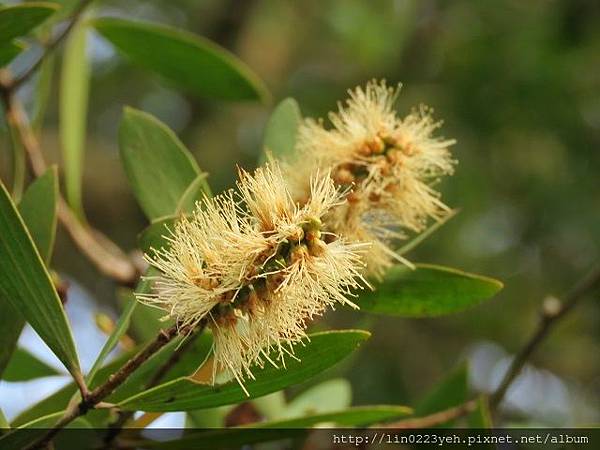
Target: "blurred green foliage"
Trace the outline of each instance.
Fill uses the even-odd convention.
[[[276,102],[288,96],[297,99],[304,116],[325,116],[348,89],[373,77],[404,83],[398,104],[401,115],[420,103],[431,105],[444,123],[442,134],[459,140],[453,151],[459,162],[457,173],[440,187],[448,204],[461,210],[459,214],[407,257],[416,262],[433,262],[493,276],[505,282],[505,291],[484,306],[441,319],[364,318],[352,312],[328,314],[331,323],[368,325],[377,330],[369,343],[345,374],[353,384],[355,402],[414,404],[435,381],[464,358],[466,349],[477,340],[495,341],[513,353],[533,329],[541,299],[548,293],[561,294],[600,257],[600,3],[594,0],[531,1],[503,0],[497,2],[390,0],[314,0],[176,1],[115,0],[99,2],[97,12],[151,20],[188,30],[215,40],[238,55],[265,80]],[[118,158],[117,129],[124,104],[150,112],[173,128],[210,176],[210,184],[216,192],[233,184],[237,163],[247,168],[256,165],[260,155],[263,130],[271,110],[269,106],[199,100],[178,90],[115,54],[102,38],[97,35],[88,43],[93,56],[83,199],[88,219],[127,248],[134,248],[137,234],[148,224],[129,189]],[[600,306],[588,301],[559,328],[534,357],[534,363],[573,381],[598,404],[599,379]],[[116,304],[110,281],[101,281],[92,267],[79,256],[67,238],[59,232],[54,266],[84,283],[100,302]],[[41,137],[49,160],[58,159],[58,104],[53,95]],[[7,155],[0,153],[0,176],[7,176]],[[2,146],[8,145],[8,135],[2,133]]]

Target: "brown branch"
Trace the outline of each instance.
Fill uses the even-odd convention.
[[[202,333],[206,325],[206,322],[201,322],[197,331],[193,332],[172,354],[168,360],[157,370],[145,386],[145,390],[152,388],[159,384],[167,374],[180,360],[184,353],[190,349],[195,341]],[[122,430],[127,421],[131,419],[133,415],[133,411],[120,411],[118,417],[109,427],[109,429],[104,439],[105,448],[112,448],[111,445]]]
[[[551,297],[545,299],[542,310],[542,317],[538,327],[530,339],[519,352],[513,361],[506,375],[498,388],[490,397],[489,405],[492,410],[497,407],[531,355],[543,341],[553,327],[585,297],[600,288],[600,266],[597,266],[572,289],[564,298],[562,304],[558,299]],[[374,428],[416,429],[432,427],[464,416],[475,410],[477,406],[477,399],[471,399],[463,404],[426,416],[385,424],[378,424]]]
[[[127,255],[106,237],[98,231],[79,221],[62,196],[58,197],[58,218],[81,252],[105,275],[124,285],[133,286],[139,276],[139,271]],[[10,86],[10,82],[0,80],[3,87],[2,93],[8,125],[17,132],[28,156],[32,171],[36,176],[40,176],[45,172],[47,167],[38,140],[30,125],[26,114],[21,104],[12,91],[5,86]],[[8,74],[4,72],[2,77],[7,78]],[[110,250],[108,245],[101,242],[110,242]]]
[[[110,376],[107,381],[92,391],[82,403],[80,409],[88,409],[108,396],[119,386],[142,364],[179,334],[177,323],[166,330],[161,330],[154,340],[132,358],[116,372]]]
[[[474,399],[466,402],[458,406],[454,407],[422,417],[403,420],[387,424],[381,424],[374,427],[378,428],[411,429],[416,429],[429,428],[464,416],[474,411],[477,407],[478,401]]]
[[[500,404],[509,388],[521,371],[530,357],[555,325],[569,312],[575,307],[580,300],[600,287],[600,266],[596,267],[573,288],[564,298],[562,302],[554,297],[549,297],[544,301],[542,309],[541,319],[537,328],[527,343],[517,354],[513,360],[509,369],[496,391],[490,396],[490,408],[494,409]]]
[[[78,417],[84,415],[105,399],[148,359],[176,337],[180,331],[177,325],[173,325],[172,327],[166,330],[161,330],[155,339],[128,361],[116,372],[109,377],[107,381],[88,393],[81,401],[70,406],[59,421],[39,439],[26,448],[30,450],[43,448],[66,426]]]
[[[9,126],[19,137],[27,155],[32,172],[37,176],[41,176],[45,172],[47,167],[37,138],[30,125],[29,120],[20,102],[15,95],[16,88],[29,78],[53,49],[67,36],[81,16],[86,8],[94,0],[82,0],[73,11],[70,22],[61,33],[45,45],[45,50],[38,60],[26,71],[14,79],[8,70],[0,70],[0,89],[5,108],[5,115]],[[119,247],[98,231],[80,222],[61,195],[58,197],[58,218],[81,252],[105,275],[124,285],[133,286],[139,277],[140,271]]]
[[[160,367],[148,382],[145,387],[145,389],[149,389],[159,384],[173,367],[180,361],[182,356],[192,347],[195,341],[202,333],[205,326],[205,322],[202,322],[197,331],[194,332],[189,336],[181,344],[172,354],[168,360]]]
[[[54,38],[43,44],[44,50],[38,59],[27,69],[20,75],[16,77],[7,85],[5,87],[12,91],[14,91],[31,77],[41,65],[47,56],[66,38],[77,22],[78,22],[86,8],[91,4],[93,0],[82,0],[74,9],[70,16],[68,25],[57,35]]]

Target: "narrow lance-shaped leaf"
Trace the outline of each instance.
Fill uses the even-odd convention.
[[[172,356],[174,351],[182,345],[188,345],[186,351],[182,353],[181,357],[165,375],[161,382],[165,383],[171,380],[186,376],[196,371],[210,356],[213,343],[212,335],[208,333],[203,333],[199,336],[178,339],[171,343],[156,354],[134,373],[116,390],[106,400],[112,403],[117,403],[145,391],[149,381],[156,373]],[[193,339],[189,342],[187,339]]]
[[[17,343],[25,323],[25,321],[19,312],[9,302],[4,300],[0,296],[0,341],[2,344],[0,347],[0,377],[1,379],[17,347]]]
[[[80,375],[79,364],[70,328],[60,300],[44,263],[24,223],[3,184],[0,183],[0,271],[0,302],[9,302],[31,325],[38,334],[73,375]]]
[[[491,414],[487,398],[484,396],[480,396],[477,400],[477,406],[475,410],[468,415],[467,419],[469,428],[476,428],[489,429],[492,427],[492,423]]]
[[[25,193],[19,205],[19,211],[28,229],[41,256],[47,265],[51,257],[56,230],[57,213],[58,181],[56,167],[51,167],[40,177],[31,184]],[[9,301],[0,301],[0,343],[0,377],[8,363],[15,348],[25,322],[19,311],[14,308]]]
[[[170,343],[152,357],[137,370],[109,397],[108,401],[116,401],[127,398],[144,390],[145,386],[158,369],[172,356],[173,352],[182,341],[178,339]],[[39,417],[57,412],[65,409],[70,399],[79,392],[76,384],[72,382],[19,414],[12,422],[12,426],[20,426]],[[164,382],[192,372],[205,360],[212,347],[212,337],[206,333],[195,340],[182,356],[165,375]],[[93,389],[105,381],[127,361],[141,349],[137,348],[120,355],[99,369],[93,379],[89,381],[89,387]]]
[[[3,433],[3,430],[7,429],[10,427],[8,422],[1,408],[0,410],[0,435],[4,434]]]
[[[10,42],[0,43],[0,67],[4,66],[11,62],[14,58],[22,52],[25,47],[22,43],[14,41]]]
[[[0,438],[0,450],[11,450],[28,448],[34,442],[44,436],[47,431],[64,415],[63,411],[56,413],[41,417],[25,424],[20,428],[11,430]],[[56,448],[69,450],[73,449],[82,450],[91,450],[99,447],[100,443],[96,434],[91,431],[85,434],[85,438],[82,441],[81,434],[76,435],[68,433],[63,430],[52,440]],[[90,423],[82,417],[78,417],[69,424],[66,428],[73,429],[84,428],[88,429],[92,428]],[[78,436],[76,439],[72,436]]]
[[[270,154],[277,159],[291,155],[295,147],[298,128],[302,119],[300,109],[297,102],[292,98],[286,98],[277,105],[268,121],[266,126],[263,146],[266,153],[262,157],[263,163],[266,158],[266,155]]]
[[[12,430],[8,433],[4,434],[0,439],[0,450],[10,450],[26,448],[28,444],[44,435],[46,429],[50,427],[59,420],[63,413],[60,412],[38,418],[28,423],[24,424],[22,428]]]
[[[2,376],[3,380],[11,382],[26,381],[37,378],[57,375],[61,374],[56,369],[43,362],[26,350],[21,348],[17,348],[12,357]]]
[[[34,102],[31,121],[34,132],[39,134],[43,126],[53,88],[54,70],[57,58],[55,54],[50,54],[42,60],[36,82],[34,96]]]
[[[86,376],[86,382],[88,385],[92,383],[98,371],[102,366],[106,358],[115,347],[126,332],[130,322],[131,317],[137,305],[137,301],[133,295],[129,295],[127,299],[127,303],[118,320],[113,331],[108,338],[95,361],[92,367]]]
[[[154,338],[160,330],[173,324],[173,319],[163,321],[165,314],[164,310],[141,303],[139,303],[135,308],[132,314],[131,319],[130,333],[139,341],[144,342]],[[161,273],[158,269],[150,266],[142,277],[135,289],[136,293],[146,294],[151,291],[153,283],[151,279]]]
[[[0,6],[0,43],[5,43],[17,37],[22,36],[27,34],[47,19],[52,14],[57,11],[58,7],[56,4],[45,2],[28,2],[28,3],[11,6]]]
[[[362,426],[374,423],[381,423],[394,418],[411,414],[412,412],[411,408],[403,406],[379,405],[377,406],[367,406],[351,407],[341,410],[336,410],[315,414],[308,414],[302,417],[298,417],[289,419],[253,424],[242,428],[304,428],[313,426],[322,423],[332,423],[343,426]]]
[[[164,218],[154,221],[139,234],[137,239],[139,248],[145,253],[152,254],[152,249],[157,250],[168,247],[169,243],[166,238],[169,236],[169,230],[173,230],[179,216],[169,216]]]
[[[244,383],[249,395],[248,397],[236,381],[214,386],[202,381],[197,381],[194,376],[182,377],[148,390],[119,403],[119,407],[126,410],[161,411],[174,411],[202,409],[237,403],[274,392],[304,381],[320,373],[334,365],[353,351],[371,335],[367,331],[347,330],[312,334],[304,346],[296,345],[296,359],[288,358],[285,368],[278,368],[268,365],[254,371],[255,378]]]
[[[62,388],[44,398],[38,402],[30,406],[11,421],[11,427],[19,427],[40,417],[59,412],[65,409],[73,396],[79,392],[76,384],[72,382]],[[88,387],[92,389],[108,378],[112,374],[116,371],[129,359],[135,354],[138,349],[133,349],[135,350],[126,352],[118,356],[99,370],[94,380]]]
[[[56,166],[52,166],[40,177],[35,180],[27,189],[18,207],[19,212],[42,258],[48,265],[52,256],[56,232],[57,222],[58,178]]]
[[[67,39],[63,58],[60,89],[60,131],[62,154],[64,163],[65,183],[67,202],[81,219],[85,218],[82,203],[82,177],[85,143],[86,128],[90,74],[90,63],[87,53],[87,46],[88,28],[85,21],[79,21],[74,27]]]
[[[503,287],[502,283],[494,279],[445,267],[426,264],[417,264],[415,270],[402,266],[396,266],[390,270],[381,284],[374,283],[375,291],[361,291],[358,302],[362,311],[404,317],[430,317],[453,313],[466,309],[494,296]]]
[[[201,173],[193,157],[173,132],[163,123],[151,115],[131,108],[125,108],[119,131],[120,154],[128,178],[133,191],[142,209],[150,220],[170,215],[175,214],[181,197]]]
[[[432,389],[430,393],[419,403],[415,409],[415,415],[422,416],[435,413],[453,407],[457,406],[467,401],[468,391],[468,368],[467,364],[461,364],[458,368],[454,370]],[[453,422],[452,421],[438,425],[438,427],[451,426]]]
[[[177,213],[179,214],[192,213],[196,208],[197,202],[200,202],[207,197],[213,196],[206,180],[207,176],[207,173],[202,173],[190,184],[179,200],[177,208]]]
[[[103,37],[108,40],[135,63],[160,75],[169,81],[193,94],[203,97],[232,100],[247,100],[264,99],[268,95],[263,83],[247,66],[231,53],[206,39],[188,32],[155,24],[135,22],[113,18],[102,18],[93,21],[93,25]]]
[[[31,125],[34,131],[37,135],[41,132],[45,118],[53,88],[54,70],[56,65],[57,57],[56,52],[50,52],[43,58],[39,67],[35,78],[32,96],[33,102],[31,116]],[[60,21],[67,18],[67,9],[64,0],[61,1],[61,9],[35,31],[35,35],[36,39],[41,42],[47,42],[52,38],[53,34],[54,26]]]
[[[266,442],[304,435],[308,433],[306,429],[322,423],[333,424],[346,427],[355,426],[364,426],[376,423],[382,423],[411,413],[410,407],[398,406],[378,405],[354,407],[343,410],[311,415],[300,418],[277,421],[271,421],[253,424],[245,426],[211,431],[192,432],[180,439],[161,442],[154,442],[148,441],[140,442],[140,447],[166,449],[173,450],[225,448],[236,448],[255,443]]]

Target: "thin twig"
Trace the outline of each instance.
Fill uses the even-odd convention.
[[[417,418],[407,419],[387,424],[377,425],[376,428],[412,429],[416,429],[429,428],[464,416],[474,411],[477,407],[478,401],[474,399],[462,404],[439,412]]]
[[[26,448],[30,450],[43,448],[66,426],[78,417],[84,415],[105,399],[148,359],[176,337],[180,331],[177,325],[173,325],[172,327],[166,330],[161,330],[155,339],[128,361],[116,372],[109,377],[107,381],[88,393],[79,403],[75,403],[69,407],[61,419],[39,439]]]
[[[206,324],[203,322],[200,326],[197,331],[196,331],[185,339],[178,348],[174,351],[170,357],[156,372],[148,382],[145,387],[145,389],[149,389],[159,384],[173,367],[180,361],[182,356],[192,347],[195,341],[202,333]]]
[[[177,323],[166,330],[161,330],[154,340],[131,359],[116,372],[110,376],[107,381],[92,391],[83,402],[82,408],[89,408],[105,398],[109,395],[128,378],[128,376],[142,364],[179,334]]]
[[[23,73],[16,77],[6,86],[9,90],[14,91],[31,77],[37,70],[45,59],[68,35],[80,18],[87,7],[91,4],[93,0],[82,0],[75,8],[71,14],[69,20],[68,25],[57,35],[54,38],[43,44],[44,50],[37,60],[27,69]]]
[[[82,397],[83,398],[84,398],[89,395],[89,390],[84,377],[81,373],[82,372],[77,372],[73,374],[72,375],[74,380],[77,386]]]
[[[595,267],[592,271],[575,286],[564,298],[562,302],[554,297],[550,297],[545,300],[542,309],[541,319],[537,328],[527,343],[517,354],[513,360],[509,369],[496,391],[490,396],[490,408],[493,410],[500,404],[509,388],[521,371],[530,357],[555,325],[569,312],[573,309],[580,300],[600,286],[600,267]]]
[[[532,336],[515,357],[506,375],[498,388],[490,397],[490,409],[494,410],[501,402],[509,388],[517,377],[531,355],[543,341],[553,327],[585,297],[600,287],[600,266],[597,266],[572,289],[564,298],[562,303],[556,298],[547,298],[542,307],[542,318],[538,327]],[[460,405],[430,415],[417,418],[409,419],[387,424],[377,424],[376,428],[418,429],[432,427],[464,416],[475,410],[477,406],[477,399],[472,399]]]
[[[18,77],[13,78],[8,70],[0,70],[0,91],[5,108],[5,113],[9,127],[18,135],[27,154],[32,171],[37,176],[41,176],[47,168],[39,142],[30,125],[29,120],[20,102],[15,95],[16,88],[29,78],[49,54],[67,36],[86,8],[94,0],[82,0],[73,11],[69,23],[61,33],[45,45],[45,50],[38,60],[31,67]],[[74,214],[63,197],[59,195],[58,202],[58,218],[78,247],[103,274],[112,278],[124,285],[133,286],[138,278],[140,273],[137,267],[119,247],[98,231],[85,224],[81,223]]]
[[[157,370],[145,386],[145,391],[158,385],[168,373],[180,360],[184,353],[190,349],[195,341],[202,333],[206,324],[202,322],[197,331],[193,332],[172,354],[168,360]],[[104,439],[105,448],[110,448],[113,442],[122,430],[124,426],[133,415],[133,411],[120,411],[118,417],[109,427],[109,429]]]
[[[58,218],[82,253],[105,275],[124,285],[133,286],[139,276],[139,271],[127,255],[106,237],[98,231],[79,221],[62,196],[58,196]],[[5,113],[9,126],[14,128],[18,134],[28,156],[32,172],[37,176],[41,176],[47,168],[38,140],[30,126],[27,116],[21,104],[12,91],[4,89],[2,95],[5,106]],[[111,242],[110,247],[103,243],[105,242]],[[4,77],[8,76],[5,71]]]

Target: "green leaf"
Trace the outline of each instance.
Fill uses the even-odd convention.
[[[437,385],[433,389],[415,408],[415,415],[419,416],[423,416],[435,413],[462,404],[467,400],[468,392],[468,368],[466,364],[461,364],[458,368],[453,371]],[[452,421],[447,423],[438,425],[438,427],[448,427],[452,425]]]
[[[0,450],[10,450],[26,448],[28,444],[42,437],[50,427],[62,417],[63,411],[41,417],[24,424],[20,427],[12,430],[8,433],[0,437]]]
[[[9,63],[25,49],[25,45],[19,42],[12,41],[0,44],[0,67],[7,65]]]
[[[0,345],[0,378],[6,369],[17,346],[18,339],[25,324],[24,320],[20,314],[9,302],[2,299],[1,294],[0,295],[0,341],[3,345]]]
[[[72,374],[80,376],[79,364],[71,331],[62,305],[49,274],[37,249],[24,223],[3,184],[0,183],[0,271],[0,302],[9,302],[29,323]]]
[[[112,18],[95,19],[92,23],[98,32],[134,62],[142,67],[155,72],[176,85],[193,94],[203,97],[230,100],[247,100],[264,99],[269,95],[262,81],[247,66],[231,53],[206,39],[185,31],[150,23],[144,23]]]
[[[106,399],[113,403],[119,402],[139,393],[144,391],[148,383],[157,370],[167,362],[171,357],[173,353],[182,343],[182,339],[178,339],[166,346],[159,352],[152,357],[141,367],[134,373],[112,394]],[[213,343],[212,336],[206,332],[196,338],[190,345],[190,348],[183,353],[178,360],[165,375],[162,382],[166,382],[177,378],[186,376],[195,371],[205,362],[211,351]]]
[[[164,310],[141,303],[139,303],[133,312],[131,319],[130,333],[140,342],[145,342],[153,339],[162,328],[167,327],[173,324],[173,320],[162,320],[165,315]],[[151,292],[152,284],[152,278],[160,274],[160,270],[150,266],[142,277],[136,288],[135,292],[146,294]]]
[[[48,265],[53,247],[56,230],[58,185],[56,167],[51,167],[45,173],[31,184],[25,193],[19,205],[19,211],[35,243],[39,253]],[[0,347],[0,376],[6,367],[17,344],[18,339],[25,324],[23,317],[8,301],[1,301],[0,306]]]
[[[0,450],[11,450],[27,448],[28,445],[39,439],[61,418],[64,413],[60,411],[36,419],[23,425],[19,429],[14,429],[0,438]],[[89,442],[82,442],[81,435],[77,435],[67,431],[63,430],[52,440],[56,443],[56,448],[65,449],[75,449],[80,450],[96,448],[100,442],[94,442],[94,446]],[[83,417],[78,417],[67,426],[68,429],[91,428],[91,425]],[[94,437],[93,433],[85,433],[86,438],[85,441],[98,440],[89,438]],[[78,440],[74,446],[74,436],[79,436]]]
[[[492,428],[492,424],[491,413],[489,409],[489,405],[486,397],[480,396],[477,401],[477,407],[467,418],[469,427],[472,428],[488,429]]]
[[[342,410],[325,412],[318,414],[310,414],[300,417],[277,421],[259,423],[250,425],[243,428],[304,428],[313,426],[322,423],[334,423],[339,426],[362,426],[374,423],[379,423],[402,416],[410,415],[413,409],[403,406],[393,406],[381,405],[379,406],[366,406],[352,407]]]
[[[10,426],[1,408],[0,409],[0,435],[4,434],[3,431],[4,430],[5,430],[11,427]]]
[[[18,207],[21,216],[26,225],[43,260],[48,264],[51,258],[55,239],[57,223],[57,204],[59,192],[58,183],[58,176],[56,166],[52,166],[40,177],[35,180],[28,188],[23,197]]]
[[[277,159],[291,155],[295,147],[298,128],[302,119],[300,109],[297,102],[292,98],[286,98],[277,105],[265,127],[264,146],[265,152],[269,153]],[[266,159],[263,154],[263,162]]]
[[[29,2],[24,4],[4,7],[0,7],[0,43],[5,43],[17,37],[25,35],[43,22],[52,14],[57,11],[58,6],[52,3],[42,2]]]
[[[139,446],[145,448],[162,448],[171,450],[226,448],[237,448],[250,444],[279,440],[287,438],[304,436],[310,432],[306,429],[322,423],[329,424],[334,423],[338,426],[346,427],[365,426],[375,423],[382,423],[411,413],[411,409],[403,406],[394,406],[380,405],[354,407],[344,410],[314,415],[293,419],[258,423],[245,426],[211,431],[193,432],[181,439],[162,442],[145,441]]]
[[[201,173],[194,159],[172,130],[153,116],[144,112],[130,108],[125,108],[119,131],[120,154],[128,179],[139,204],[147,216],[151,220],[175,214],[179,201],[188,188],[197,178]]]
[[[10,382],[28,381],[37,378],[57,375],[61,375],[57,370],[43,362],[23,348],[17,348],[12,357],[2,376],[3,380]]]
[[[11,421],[11,427],[20,427],[28,423],[46,415],[59,413],[66,408],[70,398],[79,390],[75,384],[76,383],[69,383],[64,387],[28,408]]]
[[[150,249],[158,250],[162,248],[167,248],[169,244],[165,237],[169,235],[169,230],[173,230],[176,222],[179,217],[177,216],[169,216],[167,217],[155,220],[138,235],[138,246],[143,252],[149,254],[152,250]]]
[[[177,209],[178,214],[192,213],[196,208],[196,202],[201,201],[207,197],[211,198],[212,194],[210,188],[206,180],[207,176],[207,173],[202,173],[191,183],[181,197],[178,204]]]
[[[56,55],[52,53],[46,56],[42,62],[39,69],[33,95],[34,100],[31,124],[35,133],[39,134],[43,126],[52,92],[54,87],[53,83],[54,75],[54,71],[56,60]]]
[[[85,216],[82,203],[82,178],[85,143],[89,88],[90,82],[90,63],[87,53],[88,28],[86,21],[78,21],[70,33],[65,44],[60,84],[60,133],[62,154],[64,165],[65,184],[67,201],[79,218],[83,220]]]
[[[255,379],[244,383],[249,395],[247,396],[237,382],[233,381],[216,386],[197,381],[191,376],[179,378],[136,395],[119,403],[119,407],[129,410],[158,411],[162,412],[201,409],[236,403],[265,395],[305,381],[337,363],[353,351],[370,336],[369,332],[357,330],[347,330],[311,334],[310,341],[303,345],[296,345],[296,359],[288,358],[285,369],[279,369],[269,365],[254,371]]]
[[[136,307],[132,315],[131,322],[131,328],[132,334],[138,341],[147,341],[156,336],[157,332],[172,322],[173,321],[161,322],[161,320],[165,315],[164,311],[162,311],[156,308],[140,303]]]
[[[92,383],[98,371],[102,366],[106,358],[115,347],[128,329],[131,317],[138,303],[136,299],[133,295],[130,295],[127,301],[126,305],[117,322],[114,329],[105,343],[92,367],[86,376],[87,385]]]
[[[15,427],[19,427],[40,417],[59,412],[65,409],[70,399],[78,392],[78,388],[73,381],[62,388],[33,405],[29,407],[12,420],[11,426]],[[121,367],[137,351],[133,350],[119,356],[104,366],[100,369],[89,387],[93,389],[108,378],[113,373]]]
[[[473,274],[450,268],[426,264],[417,264],[415,270],[399,265],[390,269],[383,282],[375,287],[374,291],[363,290],[359,296],[358,304],[363,311],[381,314],[406,317],[432,317],[462,311],[494,296],[503,286],[502,282],[484,276]]]

